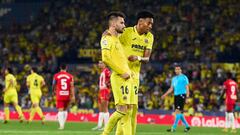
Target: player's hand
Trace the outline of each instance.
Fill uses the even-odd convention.
[[[126,80],[130,78],[130,75],[127,73],[125,73],[121,75],[122,78]]]
[[[138,58],[138,57],[134,55],[130,55],[128,58],[129,61],[133,62],[139,59]]]
[[[74,103],[75,103],[75,97],[74,95],[71,99],[71,102]]]
[[[162,101],[164,99],[166,95],[162,95],[161,97]]]

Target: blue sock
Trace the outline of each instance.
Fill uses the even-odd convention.
[[[186,120],[183,114],[180,114],[181,119],[186,128],[190,126],[189,125]]]
[[[175,120],[172,128],[175,129],[176,129],[177,126],[179,121],[181,118],[181,114],[176,114]]]

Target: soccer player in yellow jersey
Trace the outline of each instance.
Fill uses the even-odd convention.
[[[130,74],[131,76],[131,71],[128,66],[127,61],[127,59],[123,51],[123,49],[118,37],[120,32],[121,33],[122,33],[124,28],[125,28],[125,24],[124,20],[125,16],[123,13],[119,12],[111,12],[108,16],[108,28],[103,34],[101,39],[102,59],[103,62],[112,69],[112,72],[110,80],[114,98],[116,109],[116,110],[111,116],[109,120],[107,125],[106,125],[102,134],[103,135],[109,135],[119,120],[120,122],[121,120],[121,124],[123,131],[123,135],[131,135],[131,128],[130,113],[129,109],[130,101],[131,79]]]
[[[6,68],[5,71],[5,87],[3,91],[4,97],[4,109],[5,117],[4,122],[5,124],[8,123],[9,119],[10,112],[9,109],[9,104],[12,103],[17,112],[19,116],[20,122],[22,123],[24,119],[24,118],[21,107],[18,104],[18,96],[16,86],[17,88],[17,83],[16,79],[13,75],[12,73],[12,69],[10,68]]]
[[[32,105],[30,113],[30,117],[28,121],[28,123],[32,121],[34,116],[36,112],[38,113],[42,121],[42,124],[44,124],[44,116],[42,111],[40,107],[39,108],[39,104],[42,94],[41,88],[45,85],[45,82],[42,76],[36,73],[37,69],[35,68],[31,68],[31,74],[27,76],[26,84],[29,90],[30,97],[31,99]]]
[[[133,27],[129,27],[125,28],[122,34],[119,38],[121,43],[122,43],[125,54],[129,61],[128,64],[133,74],[133,79],[130,102],[132,111],[131,112],[132,135],[135,135],[136,131],[137,119],[138,100],[139,80],[140,71],[141,67],[141,63],[145,63],[148,62],[150,57],[153,43],[154,39],[153,35],[150,31],[152,28],[154,17],[153,13],[152,12],[143,10],[145,11],[140,11],[137,15],[137,24]],[[118,124],[118,129],[117,127],[116,135],[121,135],[122,133],[121,127],[120,129],[119,126],[119,122]]]

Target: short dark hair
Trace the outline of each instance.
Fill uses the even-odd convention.
[[[227,79],[231,79],[232,77],[232,73],[231,72],[227,72],[226,75]]]
[[[137,13],[137,20],[138,20],[142,18],[153,18],[154,20],[154,14],[150,11],[147,10],[143,10]]]
[[[178,67],[182,68],[182,65],[179,63],[174,63],[173,66],[174,64],[174,68]]]
[[[67,66],[65,63],[61,63],[63,64],[60,64],[60,69],[65,70],[66,70]]]
[[[114,11],[110,12],[107,16],[107,20],[110,20],[114,18],[120,17],[125,18],[126,17],[124,13],[120,11]]]
[[[12,68],[8,67],[5,69],[9,72],[8,73],[12,74],[13,72]]]
[[[38,71],[37,67],[31,67],[31,70],[37,73]]]

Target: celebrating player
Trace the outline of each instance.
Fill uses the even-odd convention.
[[[124,29],[124,31],[120,37],[121,38],[119,38],[123,46],[124,51],[129,61],[129,63],[128,64],[131,70],[134,75],[133,78],[132,89],[130,93],[131,93],[130,102],[132,110],[131,119],[132,131],[132,135],[135,135],[136,131],[137,119],[138,99],[139,83],[139,78],[141,66],[142,61],[143,62],[145,63],[149,61],[151,53],[153,42],[154,39],[152,34],[150,31],[152,28],[154,16],[151,12],[147,11],[142,11],[137,14],[137,24],[133,27],[129,27]],[[120,135],[122,134],[122,130],[119,122],[117,127],[116,134],[116,135]]]
[[[174,91],[174,99],[175,113],[176,115],[174,123],[172,127],[173,128],[166,130],[169,132],[175,132],[179,121],[180,120],[182,121],[186,128],[185,127],[184,132],[188,132],[190,129],[189,125],[185,119],[184,115],[183,114],[183,110],[186,98],[187,97],[189,97],[189,85],[188,87],[189,81],[186,75],[182,74],[182,70],[180,65],[175,65],[175,69],[176,77],[175,75],[172,79],[171,86],[168,90],[161,98],[163,99],[170,93]]]
[[[19,116],[20,122],[22,123],[24,119],[24,118],[21,107],[18,104],[18,96],[16,88],[17,87],[17,83],[16,79],[13,75],[12,73],[12,69],[10,68],[6,68],[5,71],[5,87],[3,91],[4,97],[4,109],[5,117],[4,122],[5,124],[8,123],[9,119],[10,112],[9,109],[9,104],[12,103],[17,112]]]
[[[39,103],[41,99],[42,93],[41,89],[45,84],[45,82],[42,76],[36,73],[37,69],[35,68],[31,68],[31,73],[32,74],[28,75],[27,79],[26,84],[29,90],[31,100],[32,104],[30,115],[30,117],[28,121],[28,123],[32,121],[34,116],[36,112],[38,113],[42,121],[42,124],[44,124],[44,119],[45,121],[43,113],[40,107],[39,108]]]
[[[235,103],[237,99],[237,93],[238,87],[237,83],[233,80],[232,79],[232,75],[229,71],[229,73],[227,73],[227,80],[224,82],[223,87],[225,90],[226,97],[225,100],[226,109],[225,116],[225,128],[223,130],[224,132],[228,132],[228,128],[232,128],[231,132],[234,133],[238,132],[237,131],[235,125],[235,120],[233,112],[234,111]]]
[[[125,28],[125,24],[124,20],[125,16],[123,13],[119,12],[111,12],[108,16],[108,20],[109,28],[103,33],[101,41],[102,57],[103,62],[113,70],[113,72],[111,75],[111,85],[113,93],[115,103],[116,107],[116,111],[112,114],[107,125],[104,129],[102,135],[109,135],[119,120],[121,121],[123,129],[123,135],[129,135],[132,133],[131,129],[130,112],[129,107],[130,103],[130,99],[131,81],[130,77],[131,73],[131,71],[128,66],[127,61],[127,59],[123,51],[123,49],[118,37],[120,32],[121,33],[122,33],[124,28]]]
[[[99,80],[99,91],[98,100],[99,112],[98,123],[97,127],[96,127],[91,130],[103,130],[102,125],[102,124],[104,120],[104,125],[105,127],[109,119],[108,105],[110,96],[110,90],[109,86],[110,82],[110,77],[111,73],[110,71],[102,61],[101,62],[100,60],[98,65],[102,72],[101,73]]]
[[[58,110],[58,114],[57,115],[59,123],[59,128],[60,130],[64,129],[64,127],[68,114],[67,110],[71,99],[73,103],[75,100],[74,87],[74,83],[73,76],[69,73],[65,70],[67,70],[67,66],[65,64],[61,64],[60,68],[60,72],[59,72],[54,75],[52,88],[55,92],[56,94],[56,106]]]

